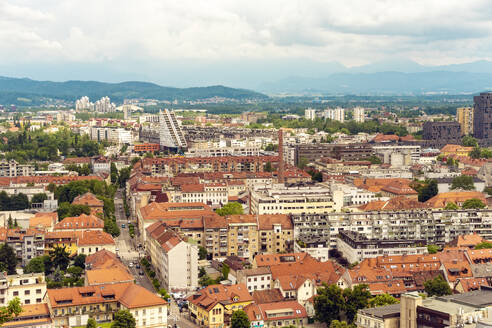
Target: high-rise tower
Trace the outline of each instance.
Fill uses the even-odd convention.
[[[182,130],[179,124],[173,111],[169,111],[167,108],[159,112],[159,131],[160,143],[161,147],[174,148],[183,148],[187,147],[187,143]]]

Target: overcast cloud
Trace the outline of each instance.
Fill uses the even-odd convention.
[[[492,4],[485,0],[411,0],[407,1],[389,0],[251,0],[245,1],[221,0],[171,0],[84,0],[0,0],[0,75],[11,75],[50,79],[84,78],[101,79],[140,78],[168,84],[197,84],[220,83],[221,77],[228,82],[227,72],[236,69],[239,75],[255,68],[265,73],[272,68],[272,77],[277,77],[275,62],[296,63],[340,63],[349,67],[397,59],[412,60],[424,65],[440,65],[461,63],[492,58]],[[284,72],[286,76],[304,73],[293,64],[291,74]],[[209,71],[220,72],[214,76]]]

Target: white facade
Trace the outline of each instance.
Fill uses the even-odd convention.
[[[305,119],[308,120],[315,120],[316,116],[316,110],[314,109],[309,108],[305,110]]]
[[[238,283],[244,283],[250,293],[257,290],[268,290],[272,288],[273,283],[272,279],[272,275],[269,269],[265,267],[266,268],[249,269],[238,271],[237,275]]]
[[[46,283],[44,273],[31,273],[33,274],[13,275],[9,275],[6,277],[8,285],[6,301],[6,304],[13,299],[18,296],[22,305],[33,304],[38,304],[43,302],[44,295],[46,294]]]
[[[76,110],[90,110],[90,111],[94,110],[94,104],[90,102],[89,98],[86,96],[84,96],[77,100],[76,101],[75,106]]]
[[[154,328],[163,328],[167,327],[167,314],[168,306],[155,306],[153,307],[135,308],[129,309],[130,313],[132,314],[135,319],[136,323],[136,327],[141,328],[149,327]]]
[[[180,125],[175,116],[174,111],[169,111],[167,108],[159,112],[159,130],[160,146],[165,147],[176,148],[187,147],[187,143]]]
[[[114,103],[111,103],[110,98],[106,96],[107,97],[103,97],[94,104],[94,108],[96,112],[106,113],[109,112],[114,112],[116,111],[116,107]]]
[[[338,107],[334,109],[327,109],[323,112],[323,116],[327,119],[336,120],[334,121],[344,122],[345,116],[345,112],[344,108]]]
[[[357,122],[361,123],[365,121],[365,109],[361,107],[355,107],[353,111],[353,119]]]

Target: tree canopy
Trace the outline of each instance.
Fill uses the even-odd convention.
[[[462,206],[463,209],[480,209],[485,208],[485,204],[479,199],[475,198],[473,198],[465,201]]]
[[[132,315],[128,310],[118,310],[114,315],[114,319],[111,328],[134,328],[136,327],[136,323],[135,319]]]
[[[13,249],[8,245],[5,242],[0,248],[0,270],[9,272],[7,273],[10,274],[15,274],[16,272],[17,261],[18,261]]]
[[[13,318],[19,315],[22,311],[22,308],[19,297],[16,297],[10,301],[6,307],[0,307],[0,324],[4,325],[4,323],[9,321]]]
[[[443,279],[441,275],[440,275],[429,281],[424,282],[424,289],[428,296],[437,296],[450,295],[452,292],[450,287],[448,283]]]
[[[369,306],[372,307],[376,307],[394,304],[398,303],[398,300],[392,296],[386,293],[384,293],[371,298],[369,301]]]
[[[45,272],[45,268],[44,261],[42,257],[35,257],[30,260],[24,269],[24,272],[27,273],[43,273]]]
[[[474,190],[475,188],[473,180],[473,177],[465,175],[461,175],[454,178],[453,177],[451,188],[452,190],[457,189],[470,190]]]
[[[475,249],[491,249],[492,247],[492,243],[490,242],[484,241],[486,242],[477,243],[479,244],[475,245]]]
[[[248,317],[246,313],[242,310],[238,310],[233,312],[231,319],[231,328],[250,328],[250,322]]]
[[[228,203],[221,208],[216,210],[216,213],[220,215],[221,216],[233,215],[238,214],[243,214],[243,208],[241,204],[236,202],[231,202],[229,203]]]

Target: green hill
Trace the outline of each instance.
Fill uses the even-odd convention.
[[[47,98],[74,101],[82,96],[88,96],[93,101],[105,96],[109,96],[113,102],[119,103],[128,98],[141,98],[172,101],[175,100],[197,100],[215,97],[221,97],[238,100],[255,99],[264,99],[268,97],[263,94],[248,90],[231,88],[223,86],[217,86],[182,88],[165,87],[151,83],[134,81],[118,83],[106,83],[94,81],[72,81],[62,82],[38,81],[25,78],[18,78],[0,77],[0,104],[8,104],[25,105],[41,103]]]

